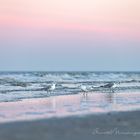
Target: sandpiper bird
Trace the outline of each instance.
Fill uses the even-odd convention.
[[[102,86],[99,87],[108,88],[114,88],[118,86],[114,83],[108,83]]]
[[[113,82],[109,82],[111,83],[108,83],[102,86],[99,87],[103,88],[107,88],[112,90],[113,93],[115,91],[113,89],[117,87],[117,84]],[[119,82],[119,84],[120,84],[120,83]]]
[[[47,92],[51,92],[55,90],[56,86],[56,84],[54,83],[44,88]]]
[[[84,94],[85,96],[87,91],[88,93],[88,90],[86,86],[85,85],[81,85],[79,86],[82,92],[83,90]]]

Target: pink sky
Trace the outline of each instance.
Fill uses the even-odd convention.
[[[140,0],[0,0],[0,70],[64,70],[95,70],[99,71],[106,70],[139,70],[140,68],[138,60],[140,60]]]
[[[140,36],[140,0],[131,1],[133,0],[58,0],[29,0],[31,1],[23,0],[0,0],[0,22],[1,36],[7,37],[11,36],[12,37],[23,37],[28,36],[32,37],[41,35],[42,37],[49,33],[53,37],[57,36],[56,32],[63,32],[62,37],[66,36],[65,32],[78,31],[79,34],[84,33],[91,33],[89,34],[95,33],[99,35],[107,36],[111,37],[128,38],[139,40]]]

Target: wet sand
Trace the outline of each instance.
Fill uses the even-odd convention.
[[[54,140],[58,139],[63,140],[86,140],[84,139],[91,140],[95,139],[116,140],[120,139],[127,140],[135,140],[135,139],[139,140],[140,138],[140,122],[139,120],[140,116],[140,112],[138,111],[131,111],[133,112],[108,113],[100,115],[90,115],[78,116],[59,118],[54,118],[35,121],[14,122],[10,123],[2,124],[0,126],[0,139],[3,140]]]
[[[137,93],[120,93],[116,94],[100,93],[88,93],[87,97],[82,95],[84,94],[69,95],[57,96],[53,96],[46,98],[42,98],[26,99],[21,101],[13,102],[1,102],[0,105],[0,123],[2,123],[14,121],[24,121],[28,120],[45,119],[56,117],[61,118],[59,117],[77,116],[82,115],[97,114],[101,114],[111,112],[127,111],[138,110],[140,109],[140,94],[136,92]]]
[[[0,103],[0,140],[54,140],[58,139],[63,140],[81,140],[106,139],[104,140],[113,139],[121,139],[125,140],[140,139],[140,120],[139,122],[140,115],[140,111],[135,111],[140,109],[139,99],[140,101],[140,93],[130,93],[108,94],[102,94],[98,93],[90,94],[89,92],[88,96],[84,96],[81,94],[74,95],[60,96],[38,99],[29,99],[17,102]]]

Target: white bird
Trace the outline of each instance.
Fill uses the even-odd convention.
[[[55,90],[56,86],[56,84],[54,82],[53,84],[48,86],[44,88],[46,91],[51,92]]]
[[[48,90],[51,91],[55,90],[55,86],[57,85],[53,83]]]
[[[87,91],[88,93],[88,90],[86,86],[84,85],[80,85],[81,92],[82,90],[84,93],[84,95]]]

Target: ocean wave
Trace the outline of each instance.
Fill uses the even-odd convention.
[[[15,86],[26,87],[32,84],[30,83],[18,81],[16,79],[7,77],[7,78],[0,79],[0,85],[3,85],[8,84],[12,86]]]
[[[0,101],[6,101],[6,98],[10,100],[17,99],[31,98],[42,97],[46,97],[48,92],[47,91],[45,87],[55,82],[56,84],[56,88],[53,95],[74,94],[80,93],[81,91],[82,90],[78,87],[81,85],[85,85],[88,89],[88,91],[93,93],[96,92],[112,92],[111,88],[102,88],[104,84],[110,83],[114,83],[118,85],[112,90],[117,93],[119,92],[136,91],[140,91],[140,73],[132,72],[80,72],[13,72],[15,73],[9,72],[0,73]]]

